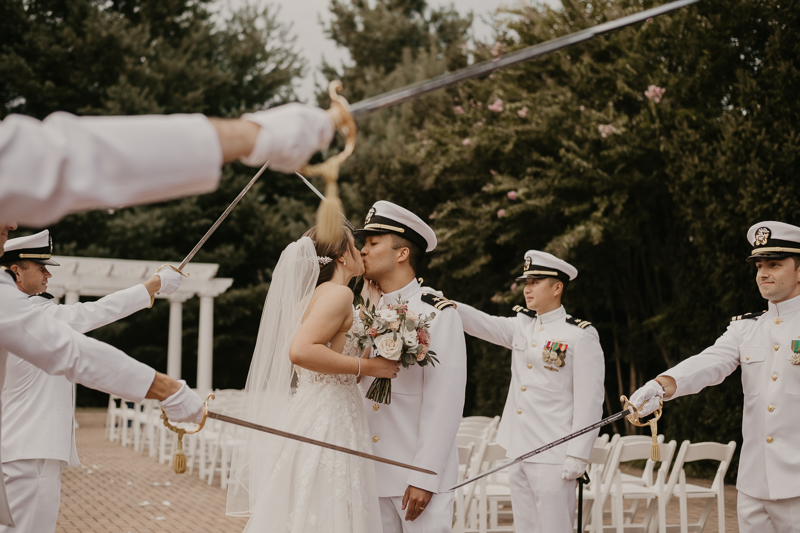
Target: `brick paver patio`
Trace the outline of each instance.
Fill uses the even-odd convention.
[[[82,463],[82,467],[65,470],[63,475],[62,498],[57,533],[240,533],[247,520],[225,516],[226,492],[219,488],[218,477],[215,485],[210,486],[195,475],[175,475],[171,469],[146,456],[107,441],[104,436],[105,411],[79,411],[77,417],[80,427],[76,433],[79,453]],[[727,485],[725,489],[726,531],[738,533],[736,513],[736,489]],[[668,523],[678,523],[678,502],[672,501],[668,510]],[[712,533],[717,532],[716,510],[713,510],[705,531]],[[689,518],[696,520],[701,511],[701,505],[690,501]],[[704,480],[689,480],[694,483],[711,485]]]

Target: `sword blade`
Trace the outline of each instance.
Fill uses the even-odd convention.
[[[437,475],[435,472],[411,465],[355,450],[298,435],[257,424],[214,412],[208,411],[208,418],[213,418],[228,423],[298,441],[305,443],[314,445],[352,455],[387,464],[432,475]]]
[[[321,199],[319,200],[325,201],[326,199],[324,195],[306,178],[303,175],[296,171],[295,173],[307,186],[311,190]],[[351,231],[355,231],[355,227],[346,217],[343,213],[341,215],[345,223]]]
[[[199,241],[185,258],[179,266],[177,270],[182,271],[185,266],[189,263],[200,249],[239,202],[268,167],[270,162],[267,161],[227,208],[206,233],[203,238]]]
[[[618,420],[630,414],[629,410],[626,409],[617,413],[605,418],[598,422],[568,435],[546,445],[525,454],[511,461],[498,466],[460,483],[448,490],[454,490],[516,464],[568,441]]]
[[[449,87],[463,81],[491,74],[493,71],[526,61],[587,41],[595,37],[684,7],[695,3],[700,0],[679,0],[611,21],[525,48],[493,60],[488,60],[427,80],[363,100],[351,105],[350,111],[354,118],[360,118],[382,109],[391,107],[439,89]]]

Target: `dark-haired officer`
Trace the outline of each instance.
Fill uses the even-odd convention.
[[[764,221],[753,225],[746,234],[753,251],[746,260],[756,265],[756,282],[762,297],[768,301],[768,310],[733,317],[726,331],[712,346],[680,363],[644,385],[631,396],[631,402],[638,406],[649,401],[639,412],[645,416],[658,407],[658,398],[670,399],[697,393],[707,386],[719,384],[739,366],[742,370],[742,386],[744,394],[743,439],[737,482],[738,495],[737,504],[739,531],[743,533],[800,533],[800,463],[800,430],[795,417],[800,408],[800,227],[777,221]]]
[[[546,252],[531,250],[525,254],[523,273],[517,280],[526,282],[524,291],[526,306],[515,306],[516,317],[492,316],[460,302],[456,304],[466,333],[512,350],[512,378],[496,441],[506,449],[508,458],[515,458],[601,420],[604,395],[604,359],[597,332],[590,323],[568,315],[561,303],[564,290],[578,272],[572,265]],[[586,470],[598,429],[531,458],[512,467],[509,474],[515,531],[519,533],[572,533],[576,504],[576,481]]]

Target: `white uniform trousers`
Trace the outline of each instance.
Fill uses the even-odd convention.
[[[26,459],[3,463],[2,467],[9,504],[16,529],[0,525],[0,533],[51,533],[55,531],[60,504],[61,472],[65,462],[60,460],[48,459]]]
[[[415,521],[405,521],[406,511],[401,509],[403,497],[383,497],[379,499],[383,530],[383,533],[451,533],[454,513],[454,496],[452,492],[434,494],[425,509]]]
[[[514,525],[516,533],[572,533],[576,507],[576,480],[563,480],[561,474],[563,465],[530,463],[523,462],[510,467],[509,478]]]
[[[740,533],[800,533],[800,497],[774,500],[764,500],[751,497],[738,491],[737,505],[739,528]]]

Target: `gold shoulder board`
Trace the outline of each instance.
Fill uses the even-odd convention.
[[[421,297],[422,301],[434,307],[438,310],[443,310],[451,307],[454,309],[457,307],[455,303],[444,297],[429,293],[423,293]]]
[[[761,312],[746,313],[742,315],[735,316],[731,318],[731,321],[737,321],[751,319],[757,319],[768,311],[759,311]]]
[[[532,317],[532,318],[537,316],[537,312],[533,310],[531,310],[526,307],[519,305],[515,305],[512,309],[513,312],[517,313],[521,313],[526,315]]]
[[[592,324],[591,323],[591,322],[580,319],[574,317],[570,317],[566,319],[566,322],[574,325],[580,327],[578,328],[584,329]]]

